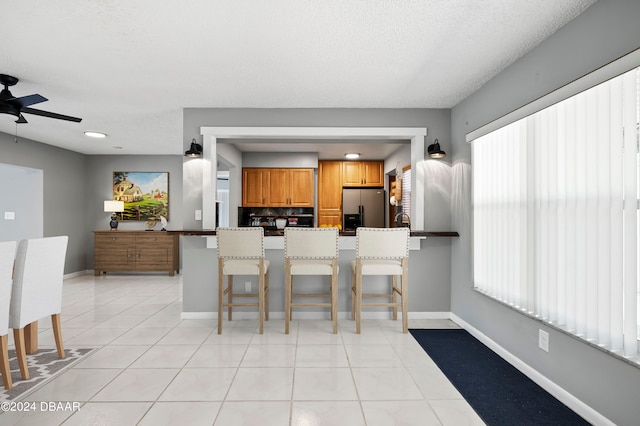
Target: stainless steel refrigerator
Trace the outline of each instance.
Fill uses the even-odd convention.
[[[359,226],[370,227],[385,227],[385,191],[380,188],[366,188],[362,189],[354,188],[343,188],[343,210],[344,220],[343,229],[354,229]]]

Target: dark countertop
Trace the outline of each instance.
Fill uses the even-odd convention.
[[[457,237],[459,236],[458,232],[452,231],[410,231],[410,235],[413,237]],[[176,234],[191,236],[212,236],[216,235],[215,230],[168,230],[165,232]],[[265,236],[284,236],[284,231],[282,230],[265,230]],[[355,236],[357,232],[353,231],[341,231],[340,236]]]

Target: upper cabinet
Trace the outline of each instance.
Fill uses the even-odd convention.
[[[243,207],[259,207],[264,206],[268,198],[269,184],[269,176],[268,169],[254,168],[243,168],[242,189],[242,203]]]
[[[290,203],[288,206],[299,207],[314,207],[314,169],[293,169],[289,169],[290,181],[290,195],[289,199]]]
[[[342,185],[352,187],[380,187],[384,186],[384,163],[381,161],[342,161]]]
[[[314,207],[314,176],[313,169],[291,168],[243,168],[243,207]]]

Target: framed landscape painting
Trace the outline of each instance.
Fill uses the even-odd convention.
[[[113,171],[113,200],[124,202],[124,212],[117,213],[120,221],[157,221],[162,216],[168,220],[169,216],[169,172],[145,172]]]

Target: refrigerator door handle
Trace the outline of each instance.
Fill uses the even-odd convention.
[[[359,206],[360,220],[360,226],[364,226],[365,220],[364,204]]]

